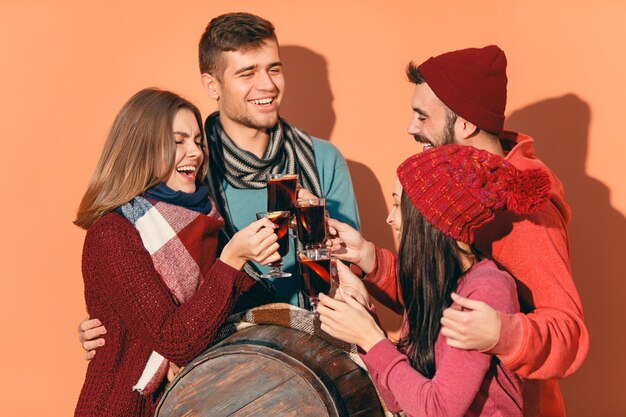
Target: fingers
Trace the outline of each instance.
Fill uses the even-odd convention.
[[[331,249],[333,255],[337,255],[339,258],[339,255],[346,254],[347,252],[346,248],[344,244],[341,240],[337,239],[328,239],[326,243],[326,246]]]
[[[263,265],[266,265],[273,262],[279,261],[281,258],[280,254],[278,253],[279,245],[278,243],[275,243],[260,253],[254,260],[255,261]]]
[[[101,338],[98,339],[85,341],[82,344],[83,349],[88,352],[93,351],[94,351],[95,354],[95,349],[96,349],[105,345],[105,339]]]
[[[302,187],[299,187],[297,191],[297,199],[299,200],[316,199],[319,198],[308,190]]]
[[[362,303],[358,301],[356,297],[351,294],[343,288],[339,287],[339,292],[342,292],[345,296],[342,298],[344,299],[346,304],[358,310],[363,311],[365,308]]]
[[[262,250],[264,250],[274,244],[278,245],[277,241],[279,237],[271,230],[266,228],[259,231],[252,241],[252,245],[257,246]]]
[[[459,349],[466,350],[470,349],[466,344],[456,339],[452,338],[447,338],[446,341],[447,345]]]
[[[369,309],[368,301],[359,292],[352,288],[346,287],[340,287],[336,294],[335,298],[340,299],[345,301],[347,298],[351,298],[355,300],[360,304],[365,307]]]
[[[443,313],[443,318],[447,319],[449,321],[457,323],[464,323],[467,319],[467,315],[470,313],[467,311],[461,311],[455,308],[451,307],[446,309],[445,309]]]
[[[360,280],[350,269],[347,265],[344,264],[341,260],[337,260],[337,266],[338,274],[344,278],[350,278]]]
[[[90,350],[92,351],[85,351],[84,354],[84,360],[89,361],[95,356],[96,352],[95,350]]]
[[[441,330],[441,335],[445,337],[447,345],[459,349],[468,350],[473,348],[469,342],[468,337],[450,328],[444,327]]]
[[[333,299],[333,298],[328,296],[328,295],[321,293],[319,295],[320,304],[317,306],[321,305],[325,307],[327,307],[332,310],[337,310],[341,308],[343,306],[345,306],[345,303],[341,301]]]
[[[85,343],[85,342],[94,340],[101,337],[102,335],[106,334],[106,329],[103,325],[98,327],[94,328],[80,332],[79,336],[79,340],[81,343]]]
[[[102,326],[102,324],[99,319],[95,318],[96,319],[88,319],[83,321],[79,324],[78,329],[79,334],[87,330],[89,330],[97,327]]]
[[[466,309],[473,310],[482,309],[487,305],[483,302],[463,297],[453,292],[451,295],[452,300],[457,304]]]
[[[337,268],[340,284],[347,285],[352,285],[357,284],[359,287],[361,284],[361,279],[352,272],[349,267],[339,260],[337,260]]]
[[[464,325],[460,322],[463,320],[455,320],[445,316],[440,320],[440,322],[442,326],[442,330],[445,329],[459,333],[463,331],[464,327]]]
[[[278,226],[271,221],[266,217],[265,217],[250,224],[247,228],[250,228],[250,232],[253,234],[257,234],[262,232],[266,229],[269,229],[272,233]],[[264,231],[267,232],[268,230]]]
[[[328,226],[334,230],[336,235],[350,228],[350,226],[337,220],[332,218],[328,218],[327,221]]]

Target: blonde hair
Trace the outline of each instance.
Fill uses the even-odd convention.
[[[199,110],[193,104],[172,92],[149,88],[140,91],[130,98],[121,109],[114,120],[98,163],[79,206],[75,225],[87,229],[102,216],[134,198],[160,182],[165,181],[174,168],[176,148],[173,130],[173,120],[180,109],[187,109],[194,113],[202,134],[202,148],[204,160],[199,172],[199,178],[204,179],[208,168],[207,148],[202,126],[202,120]]]

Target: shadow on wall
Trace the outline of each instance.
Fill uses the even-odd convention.
[[[324,57],[304,47],[288,45],[281,47],[281,59],[285,67],[286,87],[285,94],[281,108],[281,114],[286,120],[310,134],[330,141],[336,118],[333,106],[333,96],[328,78],[327,62]],[[360,213],[363,234],[379,246],[394,249],[394,241],[391,229],[385,222],[387,215],[387,209],[381,186],[371,169],[359,162],[347,160],[356,194]]]
[[[286,81],[285,95],[281,107],[281,117],[315,137],[330,140],[336,119],[333,104],[333,97],[328,76],[327,62],[325,57],[307,48],[291,45],[282,45],[280,49]],[[394,250],[395,245],[391,229],[385,222],[387,211],[381,185],[371,169],[359,162],[347,160],[358,204],[363,234],[378,246]],[[379,305],[383,324],[390,331],[398,330],[399,318]]]
[[[557,174],[564,184],[566,201],[570,204],[573,214],[569,230],[573,277],[582,299],[586,323],[590,334],[591,344],[588,356],[584,364],[575,374],[560,382],[569,417],[579,417],[592,415],[613,416],[626,416],[626,404],[622,398],[623,377],[626,373],[626,363],[623,359],[623,348],[626,344],[626,339],[621,310],[622,294],[626,293],[626,281],[623,277],[623,269],[618,261],[626,247],[626,218],[610,204],[608,186],[585,174],[585,164],[589,139],[588,135],[591,116],[589,106],[577,96],[569,94],[562,97],[542,101],[516,111],[507,118],[507,129],[524,132],[535,138],[536,154]]]

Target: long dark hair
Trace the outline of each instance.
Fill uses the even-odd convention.
[[[435,373],[435,345],[440,329],[440,321],[444,309],[451,305],[450,294],[455,290],[458,281],[464,272],[464,261],[468,255],[477,254],[467,252],[460,248],[454,239],[445,235],[429,223],[414,206],[404,192],[401,198],[401,212],[402,216],[401,237],[398,258],[398,275],[401,293],[406,312],[406,332],[402,335],[399,345],[408,356],[413,367],[425,377],[432,378]]]

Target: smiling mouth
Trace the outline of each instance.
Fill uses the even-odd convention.
[[[274,98],[265,98],[261,99],[257,99],[251,100],[248,101],[254,104],[263,106],[267,106],[272,104],[274,100]]]
[[[183,166],[177,167],[176,171],[184,177],[188,179],[189,180],[194,180],[196,176],[196,168],[195,166],[185,165],[187,166]]]
[[[423,150],[430,149],[434,147],[434,144],[432,143],[424,137],[420,135],[412,135],[414,136],[414,140],[419,143],[422,144],[423,148]]]

